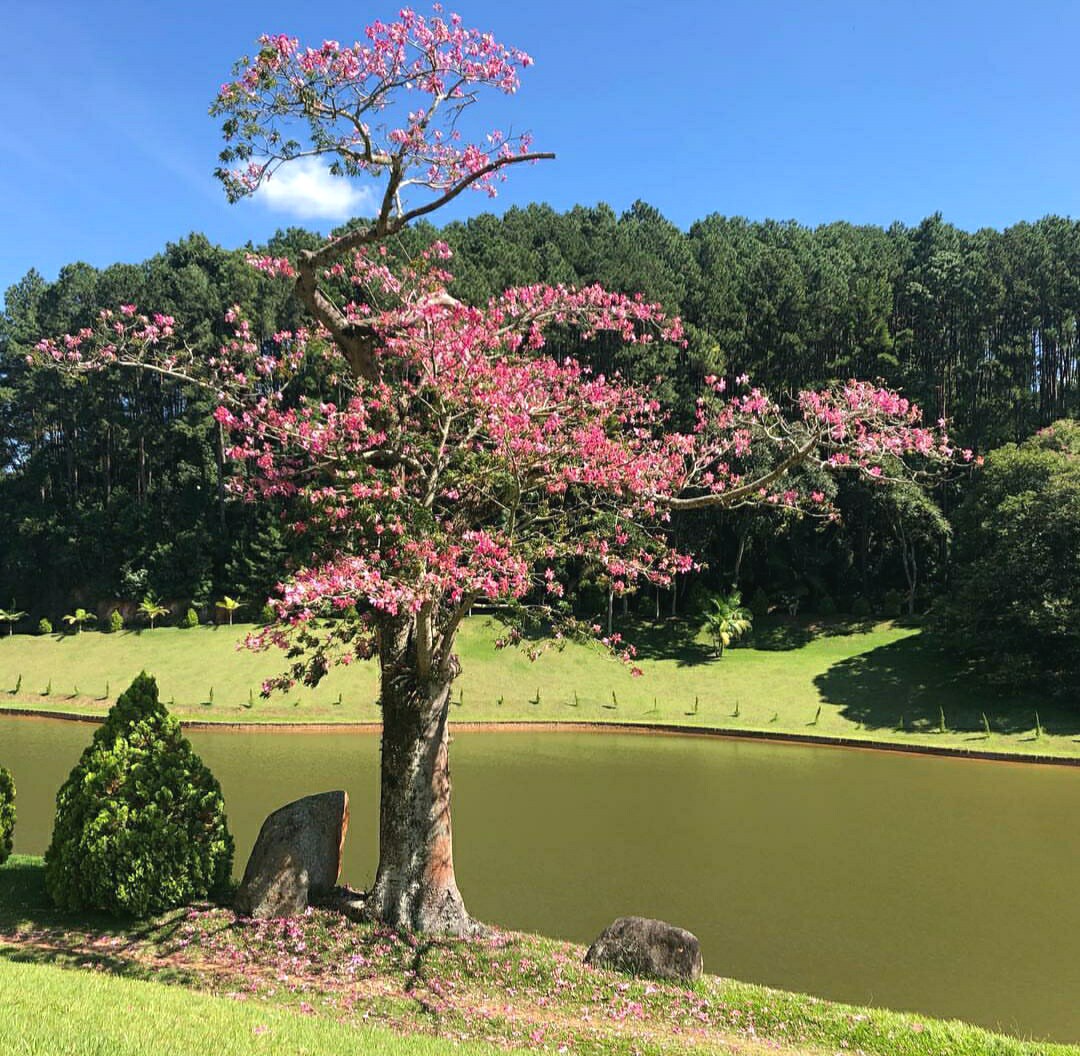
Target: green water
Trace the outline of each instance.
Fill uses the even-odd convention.
[[[1080,769],[956,760],[690,737],[494,732],[458,734],[451,752],[455,785],[455,847],[459,882],[473,915],[508,927],[588,942],[615,916],[632,913],[669,919],[700,936],[707,971],[841,1000],[954,1017],[1028,1036],[1080,1042],[1080,828]],[[361,888],[371,879],[376,859],[378,740],[356,733],[249,733],[197,731],[191,739],[223,784],[241,870],[264,814],[297,796],[339,787],[347,788],[353,805],[343,878]],[[16,850],[41,854],[48,841],[53,796],[93,730],[87,725],[0,716],[0,761],[12,768],[20,792]]]

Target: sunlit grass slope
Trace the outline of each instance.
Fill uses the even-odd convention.
[[[1002,697],[986,690],[916,629],[887,622],[817,626],[803,622],[773,622],[757,628],[751,645],[728,650],[722,659],[715,658],[702,631],[682,621],[624,627],[628,639],[639,643],[644,677],[632,678],[626,668],[588,646],[569,644],[532,662],[520,651],[494,649],[499,627],[489,617],[475,617],[464,624],[459,646],[464,671],[454,690],[453,720],[467,722],[530,721],[654,723],[859,739],[1080,757],[1080,711],[1032,697]],[[156,675],[164,698],[181,718],[209,721],[378,722],[377,673],[371,662],[335,669],[320,686],[262,700],[259,684],[282,663],[281,653],[254,654],[239,646],[249,627],[188,629],[160,628],[152,631],[41,637],[22,635],[0,638],[0,706],[100,714],[141,669]]]

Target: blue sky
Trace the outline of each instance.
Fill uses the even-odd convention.
[[[494,106],[491,125],[533,131],[537,148],[555,150],[559,160],[516,171],[495,202],[468,194],[448,217],[543,200],[559,208],[606,201],[619,211],[640,197],[683,227],[713,212],[821,223],[839,218],[859,223],[914,222],[937,210],[962,227],[1002,226],[1051,213],[1080,215],[1080,79],[1075,76],[1080,3],[917,2],[639,2],[463,0],[446,8],[536,57],[517,96]],[[65,2],[0,0],[5,49],[0,98],[5,158],[0,170],[0,291],[34,267],[52,279],[62,264],[83,259],[97,266],[143,259],[193,230],[229,247],[263,240],[279,227],[300,222],[324,231],[333,220],[305,218],[302,199],[228,205],[212,174],[220,144],[217,124],[205,111],[218,86],[261,32],[285,32],[313,45],[328,37],[351,42],[371,18],[394,16],[395,4],[135,0]]]

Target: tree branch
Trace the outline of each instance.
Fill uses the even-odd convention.
[[[818,437],[812,437],[806,444],[794,451],[771,471],[753,481],[730,490],[685,498],[673,497],[667,498],[658,496],[653,500],[670,509],[677,510],[691,510],[719,506],[729,506],[769,485],[789,471],[809,458],[818,443]]]

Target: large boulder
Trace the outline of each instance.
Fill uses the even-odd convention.
[[[586,964],[612,969],[634,975],[692,982],[701,975],[703,964],[699,941],[692,933],[659,920],[637,917],[622,917],[615,920],[590,946],[584,958]]]
[[[341,867],[343,847],[349,820],[347,792],[338,790],[302,798],[275,811],[266,818],[251,853],[234,904],[239,915],[261,919],[294,916],[304,912],[311,898],[328,894],[335,888]]]

